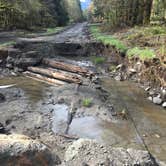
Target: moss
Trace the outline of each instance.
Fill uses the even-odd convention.
[[[137,48],[139,47],[135,47],[130,49],[127,51],[127,56],[130,58],[136,56],[137,56],[141,59],[150,59],[155,57],[155,52],[152,50],[147,48],[143,49]]]
[[[90,107],[92,104],[92,99],[88,98],[86,98],[82,101],[82,105],[85,107]]]
[[[91,59],[93,63],[97,65],[98,64],[103,64],[106,60],[106,58],[104,57],[100,57],[92,56]]]

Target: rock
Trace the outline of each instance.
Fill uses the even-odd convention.
[[[159,105],[162,103],[162,99],[158,96],[157,97],[153,97],[153,103]]]
[[[124,70],[125,69],[125,65],[123,64],[118,64],[120,65],[116,66],[116,70]]]
[[[158,134],[155,134],[156,139],[157,138],[161,138],[162,137]]]
[[[166,103],[165,101],[162,105],[163,108],[166,108]]]
[[[147,87],[146,86],[145,91],[149,91],[151,88],[152,87]]]
[[[150,95],[148,98],[149,101],[153,101],[153,99]]]
[[[127,70],[130,72],[128,73],[134,74],[138,72],[134,69],[132,68],[131,68]]]
[[[121,75],[119,75],[114,78],[116,81],[123,81],[123,79]]]
[[[161,89],[161,95],[163,100],[166,100],[166,89]]]
[[[149,95],[152,96],[156,93],[152,90],[150,92],[149,90]]]
[[[4,95],[0,93],[0,102],[4,102],[5,100],[5,96]]]
[[[4,134],[6,132],[5,129],[4,125],[1,123],[0,124],[0,134]]]
[[[106,165],[106,163],[113,163],[113,165],[138,165],[142,166],[147,165],[155,166],[156,165],[151,158],[151,157],[147,151],[136,150],[132,149],[117,148],[113,148],[109,147],[109,148],[103,146],[103,148],[101,148],[101,144],[98,143],[93,140],[85,139],[80,139],[74,142],[73,143],[73,144],[69,146],[65,154],[65,162],[66,162],[68,166],[77,165],[79,165],[79,163],[82,163],[82,159],[84,159],[84,163],[88,164],[89,165]]]
[[[134,66],[134,69],[139,72],[141,71],[142,67],[143,66],[141,62],[137,62]]]
[[[15,135],[17,134],[9,135],[5,135],[1,134],[0,137],[0,161],[1,165],[21,165],[19,166],[28,165],[38,165],[43,166],[47,165],[52,166],[59,164],[60,164],[60,160],[58,156],[53,156],[50,152],[47,147],[39,142],[28,137],[23,135]]]

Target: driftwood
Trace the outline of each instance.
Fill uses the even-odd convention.
[[[79,74],[83,76],[90,76],[94,75],[94,73],[85,68],[74,65],[61,62],[53,60],[51,60],[44,58],[42,62],[43,64],[53,67],[57,69],[61,69],[62,70],[71,72]]]
[[[65,134],[60,134],[58,135],[67,139],[71,139],[78,140],[80,138],[78,137]]]
[[[74,83],[81,84],[82,82],[82,81],[79,77],[71,75],[72,74],[68,74],[63,72],[55,71],[50,69],[46,69],[37,67],[28,67],[28,71],[29,71],[40,74],[50,77],[60,80],[70,83]]]
[[[52,84],[59,85],[63,85],[66,83],[64,82],[59,80],[53,79],[55,78],[50,78],[42,75],[30,72],[25,72],[24,75],[36,80],[43,81],[41,82],[46,82]]]

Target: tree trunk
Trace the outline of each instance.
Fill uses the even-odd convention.
[[[73,65],[64,63],[62,62],[55,61],[47,59],[43,59],[42,63],[49,66],[53,67],[57,69],[61,69],[62,70],[71,72],[79,74],[85,76],[91,76],[93,73],[88,70],[88,69]]]
[[[82,82],[82,81],[79,77],[71,75],[72,74],[67,74],[63,72],[58,72],[50,69],[46,69],[37,67],[28,67],[28,70],[35,73],[42,74],[46,76],[47,76],[60,80],[65,81],[71,83],[81,84]]]

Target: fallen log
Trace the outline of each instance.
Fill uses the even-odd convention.
[[[78,140],[80,138],[78,137],[65,134],[60,134],[58,135],[67,139],[71,139]]]
[[[28,71],[34,72],[35,73],[42,74],[46,76],[47,76],[60,80],[70,83],[82,84],[82,81],[79,77],[71,75],[72,74],[68,74],[61,72],[48,69],[41,68],[37,67],[28,67]]]
[[[43,64],[53,67],[57,69],[61,69],[62,70],[71,72],[79,74],[83,76],[91,76],[95,74],[93,72],[88,70],[88,69],[74,65],[70,64],[62,63],[64,62],[59,62],[57,61],[44,58],[42,61]]]
[[[24,72],[24,75],[33,79],[48,83],[58,85],[58,86],[63,85],[66,83],[64,82],[59,80],[53,79],[55,78],[51,78],[44,76],[42,76],[42,75],[30,72],[26,71],[28,72]]]

